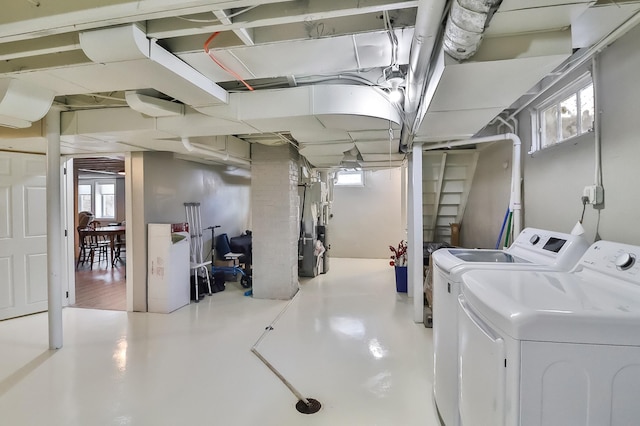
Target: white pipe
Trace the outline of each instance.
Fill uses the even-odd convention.
[[[576,69],[617,39],[621,37],[637,25],[640,21],[640,11],[638,11],[626,21],[598,42],[590,47],[588,49],[581,57],[576,59],[570,66],[563,71],[548,85],[545,87],[549,88],[553,86],[568,75],[572,71]],[[543,89],[527,101],[507,117],[507,120],[515,117],[523,110],[540,97],[547,90]]]
[[[231,156],[227,153],[220,153],[220,152],[195,146],[191,144],[188,137],[182,137],[181,140],[183,145],[188,152],[201,154],[205,156],[210,157],[227,162],[230,162],[242,166],[250,166],[250,161]]]
[[[444,148],[450,148],[469,145],[507,140],[513,141],[511,194],[510,201],[510,207],[513,214],[513,241],[518,236],[522,229],[522,217],[521,213],[522,205],[522,198],[521,183],[522,179],[521,162],[521,141],[517,134],[510,133],[457,141],[447,142],[423,146],[422,150],[432,150]]]
[[[414,322],[421,323],[424,319],[423,256],[423,204],[422,200],[423,192],[423,185],[422,146],[417,143],[412,146],[411,162],[413,163],[411,179],[413,191],[412,216],[412,224],[410,225],[408,253],[409,257],[408,267],[409,266],[408,275],[412,282],[414,314]]]
[[[601,115],[599,109],[599,74],[599,63],[597,58],[595,55],[592,60],[592,79],[594,98],[594,128],[595,150],[595,172],[594,183],[599,186],[602,186],[601,157],[601,137],[600,133]]]
[[[62,259],[62,235],[64,231],[62,227],[62,216],[60,160],[60,111],[56,108],[52,108],[46,116],[47,156],[46,202],[47,214],[47,252],[48,290],[48,312],[49,348],[53,350],[62,348],[63,344],[61,271]]]

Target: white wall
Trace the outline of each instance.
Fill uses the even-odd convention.
[[[401,213],[401,168],[396,168],[391,170],[371,171],[365,171],[365,187],[352,187],[336,186],[334,190],[334,197],[332,211],[333,216],[328,223],[328,231],[330,245],[330,256],[338,258],[387,258],[391,255],[388,246],[392,245],[397,246],[401,239],[406,239],[406,231],[403,227]]]
[[[215,232],[226,232],[231,237],[238,235],[250,225],[250,180],[248,171],[242,176],[228,173],[226,167],[206,165],[173,158],[173,153],[132,153],[132,170],[130,174],[132,179],[133,235],[127,237],[128,244],[132,242],[136,248],[136,260],[133,275],[133,309],[137,311],[146,311],[146,223],[173,223],[186,221],[184,202],[201,202],[202,228],[212,225],[222,225]],[[205,234],[205,253],[209,248],[210,234],[208,230]],[[140,197],[144,200],[141,207],[139,203]]]
[[[460,246],[471,248],[494,248],[498,238],[503,220],[510,201],[510,195],[513,145],[511,141],[505,141],[491,144],[487,146],[479,145],[480,151],[479,159],[460,230]]]
[[[640,27],[636,27],[600,54],[599,105],[601,116],[602,169],[605,194],[604,208],[599,210],[587,205],[584,222],[587,240],[594,241],[597,231],[599,238],[626,243],[640,245],[640,227],[636,226],[640,210],[640,193],[636,186],[640,176],[638,164],[640,157],[640,122],[637,116],[637,105],[640,98],[640,86],[637,75],[640,68]],[[581,197],[584,186],[594,184],[594,150],[593,135],[589,135],[576,143],[564,143],[531,155],[526,155],[531,143],[529,113],[526,109],[519,117],[524,157],[524,225],[569,233],[582,211]],[[490,151],[481,153],[479,168],[495,172],[476,175],[462,228],[463,240],[472,235],[483,235],[481,245],[495,244],[497,233],[490,239],[484,235],[487,224],[473,215],[493,216],[496,203],[502,210],[504,202],[498,191],[481,191],[477,189],[494,185],[502,187],[509,179],[500,168],[501,157],[493,158]]]
[[[226,233],[231,237],[239,235],[249,227],[250,221],[250,175],[248,171],[242,176],[226,173],[226,168],[221,166],[213,166],[176,159],[169,153],[145,153],[145,185],[145,218],[147,223],[170,223],[186,221],[184,202],[201,202],[202,228],[220,224],[215,234]],[[203,235],[207,245],[210,245],[210,230]]]

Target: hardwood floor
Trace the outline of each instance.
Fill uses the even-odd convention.
[[[117,262],[115,267],[112,268],[108,259],[98,263],[94,263],[92,270],[89,264],[80,265],[76,272],[76,302],[74,307],[98,309],[111,310],[126,310],[126,290],[125,265],[121,262]]]

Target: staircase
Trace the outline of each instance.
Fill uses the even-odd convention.
[[[465,150],[429,151],[423,152],[423,237],[425,242],[444,242],[451,243],[451,223],[461,223],[468,198],[478,159],[479,153],[475,148]]]

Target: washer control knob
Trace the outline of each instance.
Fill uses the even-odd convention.
[[[616,259],[615,260],[615,265],[622,270],[626,270],[630,268],[635,262],[635,257],[629,253],[624,253],[619,255],[618,255]]]
[[[540,240],[540,236],[536,234],[530,238],[530,243],[533,245],[537,244]]]

